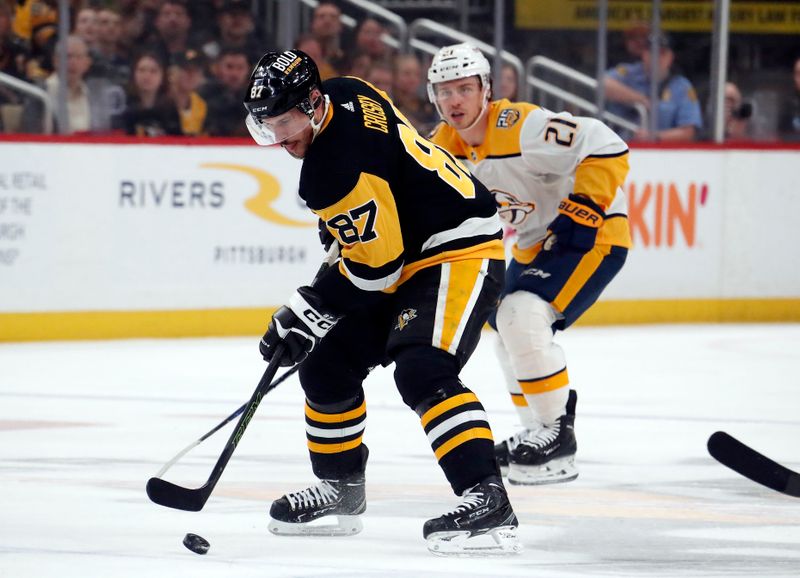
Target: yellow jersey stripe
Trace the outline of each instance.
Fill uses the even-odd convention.
[[[523,394],[510,393],[512,402],[515,406],[524,407],[528,406],[527,400]]]
[[[359,436],[358,438],[344,443],[324,444],[308,441],[307,445],[310,451],[317,453],[330,454],[339,453],[353,449],[361,445],[363,436]]]
[[[462,444],[475,439],[486,439],[493,442],[493,437],[491,431],[486,428],[472,428],[461,433],[453,437],[434,451],[435,457],[439,460],[452,450]]]
[[[609,255],[611,251],[611,245],[596,245],[593,249],[586,253],[561,290],[552,303],[557,310],[563,312],[581,289],[585,286],[590,277],[595,273],[605,257]]]
[[[569,385],[569,379],[567,369],[565,368],[555,374],[539,379],[519,381],[519,384],[524,394],[539,394],[556,390]]]
[[[462,249],[447,251],[437,254],[422,260],[411,263],[405,266],[398,282],[398,286],[406,281],[417,272],[422,269],[438,265],[445,262],[452,262],[470,259],[490,259],[505,260],[505,251],[501,239],[494,239],[489,241]]]
[[[606,244],[619,246],[627,248],[632,248],[632,242],[629,221],[627,217],[621,215],[606,218],[598,231],[596,242],[598,244]]]
[[[470,392],[468,393],[460,394],[447,399],[434,406],[424,413],[421,419],[422,428],[424,428],[434,419],[449,410],[460,405],[479,401],[477,397],[474,393]]]
[[[305,415],[310,419],[314,421],[326,423],[337,423],[347,421],[358,418],[366,413],[366,401],[363,401],[361,405],[357,408],[344,413],[336,414],[326,414],[318,412],[313,409],[306,402],[305,409]]]
[[[576,169],[575,177],[574,192],[585,195],[606,210],[611,206],[619,188],[624,182],[629,170],[628,154],[614,157],[586,157]]]
[[[520,249],[516,242],[512,247],[512,257],[518,262],[524,264],[528,264],[532,262],[542,249],[543,245],[543,241],[540,241],[533,246],[525,249]]]
[[[476,298],[475,291],[478,287],[478,277],[483,268],[485,261],[475,259],[450,263],[446,298],[442,322],[440,348],[454,354],[457,347],[457,338],[460,338],[459,330],[466,321],[465,317],[469,317]]]

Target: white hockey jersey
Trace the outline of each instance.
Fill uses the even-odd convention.
[[[587,196],[605,211],[605,221],[598,232],[597,243],[631,247],[631,240],[627,217],[627,202],[622,186],[628,172],[628,148],[624,141],[603,123],[593,118],[573,116],[567,112],[555,113],[528,103],[513,103],[505,99],[489,103],[487,132],[482,144],[472,147],[461,138],[456,130],[442,122],[429,139],[467,164],[471,171],[495,196],[501,218],[518,233],[513,253],[518,260],[527,262],[532,251],[538,251],[539,245],[546,235],[548,225],[556,218],[559,202],[573,192]]]

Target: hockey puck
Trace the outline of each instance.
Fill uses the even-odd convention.
[[[200,536],[192,533],[187,533],[183,540],[183,545],[190,550],[199,555],[205,555],[208,551],[210,547],[210,544],[207,540]]]

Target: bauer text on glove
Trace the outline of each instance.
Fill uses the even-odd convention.
[[[602,208],[586,197],[571,193],[568,198],[563,199],[559,205],[557,216],[548,227],[551,234],[544,246],[549,250],[554,244],[558,247],[583,252],[589,251],[595,244],[598,230],[602,226],[605,216]]]

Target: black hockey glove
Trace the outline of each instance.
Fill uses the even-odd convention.
[[[558,215],[551,223],[548,228],[550,234],[545,240],[544,249],[550,251],[553,247],[587,253],[595,244],[597,233],[605,218],[603,210],[595,203],[586,197],[574,194],[570,194],[568,198],[561,201],[558,208]]]
[[[277,347],[281,342],[286,346],[280,362],[280,366],[291,366],[303,361],[316,345],[338,321],[339,317],[323,309],[319,295],[310,287],[305,286],[298,289],[290,300],[288,305],[281,307],[273,316],[265,333],[260,342],[259,349],[266,362],[271,360]]]
[[[319,238],[326,252],[327,252],[335,241],[336,243],[336,239],[330,232],[327,228],[325,223],[322,219],[318,219],[318,230]]]

